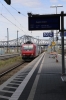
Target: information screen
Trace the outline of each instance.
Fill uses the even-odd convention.
[[[30,31],[35,30],[59,30],[60,28],[60,16],[58,16],[54,15],[56,16],[52,15],[51,16],[49,15],[45,16],[47,15],[43,16],[38,16],[28,17],[28,30],[32,30]]]

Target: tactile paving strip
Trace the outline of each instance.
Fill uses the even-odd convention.
[[[40,62],[38,66],[34,72],[32,76],[26,86],[24,90],[20,96],[18,100],[27,100],[28,97],[31,89],[34,81],[39,68],[41,63],[41,61]],[[44,58],[42,56],[42,59],[41,60]]]

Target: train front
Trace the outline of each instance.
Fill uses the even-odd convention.
[[[32,60],[35,56],[35,45],[33,44],[23,44],[22,46],[22,50],[21,55],[22,53],[22,59],[27,60]]]

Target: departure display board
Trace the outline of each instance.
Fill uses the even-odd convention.
[[[55,16],[57,15],[53,16],[55,15],[47,15],[41,16],[42,15],[38,16],[28,17],[28,30],[32,31],[35,30],[60,30],[60,16]]]

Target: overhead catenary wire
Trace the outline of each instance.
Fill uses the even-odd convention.
[[[23,14],[19,11],[14,8],[14,7],[10,5],[14,10],[25,17],[27,17],[27,16]],[[19,25],[22,26],[24,28],[21,24]]]
[[[20,30],[26,34],[28,34],[26,32],[21,29],[15,24],[7,18],[1,13],[0,15],[4,17],[4,18],[10,22],[12,22],[10,23],[16,26],[16,27],[20,29]],[[20,25],[21,26],[24,28],[26,28],[20,24],[13,15],[14,14],[11,14],[9,10],[2,4],[1,1],[0,2],[2,5],[2,7],[5,7],[5,8],[12,16]],[[14,7],[11,6],[11,7],[17,11]],[[18,11],[19,15],[20,14],[22,13]],[[28,17],[23,14],[22,15],[26,17]]]
[[[25,32],[21,29],[15,24],[7,18],[1,13],[0,15],[10,22],[12,24],[18,28],[19,28],[22,32],[27,33]],[[0,2],[2,5],[2,7],[3,5],[6,9],[12,16],[20,25],[21,26],[24,28],[16,19],[13,15],[14,14],[11,14],[9,10],[1,3],[1,0]]]
[[[26,17],[27,17],[27,16],[23,14],[19,11],[14,8],[14,7],[10,5],[12,8],[20,14]]]
[[[23,14],[19,11],[14,8],[14,7],[10,5],[15,11],[24,16],[27,17],[27,16]]]
[[[16,27],[20,29],[22,32],[27,33],[25,32],[12,22],[8,19],[2,14],[0,14],[2,17],[3,17]]]
[[[8,19],[2,14],[0,14],[0,15],[10,22],[11,23],[16,27],[20,29],[20,30],[24,32],[22,29],[21,29],[16,25]]]
[[[1,2],[0,0],[0,2],[2,5],[3,6],[4,6],[7,11],[12,15],[12,16],[20,25],[21,26],[24,28],[16,19],[13,15],[13,14],[10,13],[10,12]]]

